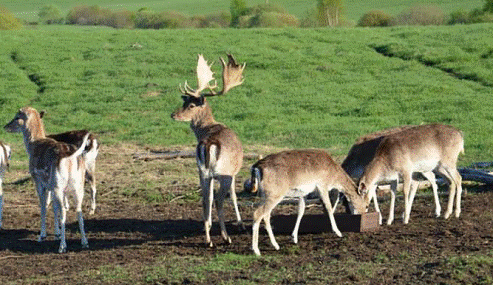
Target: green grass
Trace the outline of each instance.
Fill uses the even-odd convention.
[[[343,155],[358,136],[380,129],[398,125],[440,122],[454,125],[463,130],[466,138],[466,154],[461,163],[490,159],[493,153],[493,139],[488,133],[493,127],[491,92],[493,58],[489,55],[493,38],[493,24],[434,27],[403,27],[384,29],[320,29],[180,30],[160,31],[120,30],[86,27],[69,29],[65,27],[0,33],[0,91],[2,95],[0,121],[7,123],[18,109],[26,104],[48,111],[45,120],[49,134],[75,128],[86,128],[99,133],[104,144],[123,141],[146,145],[176,146],[194,144],[194,138],[187,123],[174,122],[169,115],[182,104],[177,86],[187,80],[195,85],[194,71],[197,53],[203,53],[208,60],[216,62],[213,68],[219,78],[220,69],[217,59],[227,52],[233,53],[239,62],[246,62],[245,83],[224,96],[209,99],[217,119],[237,131],[245,145],[268,145],[278,147],[317,147],[329,149],[334,154]],[[20,142],[20,135],[2,133],[2,140]],[[472,80],[458,79],[443,70],[467,74]],[[29,81],[28,75],[37,75],[44,91],[39,93],[40,87]],[[377,52],[375,48],[383,46],[395,56],[389,57]],[[436,64],[432,66],[424,65],[423,58]],[[137,41],[143,48],[131,47]],[[146,87],[149,82],[157,86]]]
[[[68,1],[44,1],[38,0],[34,1],[16,0],[2,4],[15,14],[18,18],[33,21],[38,19],[37,15],[39,11],[44,5],[51,4],[57,5],[65,15],[73,7],[80,4],[93,5],[97,5],[114,10],[125,9],[135,11],[142,7],[146,7],[155,11],[172,10],[180,11],[189,15],[205,14],[224,10],[229,11],[231,0],[173,0],[167,1],[149,0],[145,1],[127,0],[108,0],[103,2],[94,0],[78,1],[74,0]],[[372,0],[368,1],[354,0],[344,0],[345,12],[349,20],[356,23],[363,14],[372,10],[382,10],[392,15],[396,15],[408,8],[417,4],[434,4],[440,7],[447,13],[462,9],[468,10],[483,7],[484,0],[466,0],[462,1],[450,0],[435,0],[431,1],[419,0],[398,0],[382,1]],[[316,6],[316,0],[303,1],[295,0],[272,0],[268,3],[277,3],[286,8],[288,12],[302,19],[308,10]],[[246,0],[248,6],[265,3],[265,0]]]

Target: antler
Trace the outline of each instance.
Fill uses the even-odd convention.
[[[198,86],[196,90],[192,89],[188,84],[186,80],[182,89],[181,84],[179,87],[182,94],[194,97],[201,97],[200,92],[207,88],[212,89],[217,87],[217,84],[210,86],[209,83],[212,80],[214,80],[213,73],[210,68],[212,64],[209,66],[203,56],[199,53],[198,58],[197,69],[196,67]]]
[[[228,54],[228,63],[226,64],[222,57],[220,58],[223,68],[223,88],[218,94],[213,90],[218,87],[216,81],[212,87],[209,83],[210,81],[214,80],[213,73],[210,68],[212,64],[209,66],[202,55],[198,56],[197,72],[198,86],[196,90],[192,89],[186,81],[183,88],[179,86],[180,90],[182,94],[194,97],[223,95],[231,89],[243,83],[243,71],[246,65],[245,63],[241,66],[237,64],[235,58],[230,54]],[[205,89],[209,89],[211,93],[201,94],[199,93]]]

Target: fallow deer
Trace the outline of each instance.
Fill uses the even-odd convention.
[[[217,84],[212,86],[208,83],[214,79],[213,73],[202,55],[198,56],[197,72],[198,86],[196,90],[191,89],[185,81],[183,89],[180,85],[183,102],[183,106],[174,112],[171,116],[174,120],[190,122],[190,126],[197,140],[196,156],[202,192],[203,214],[206,237],[206,241],[209,246],[213,246],[210,236],[210,229],[212,225],[212,205],[214,198],[214,179],[219,182],[219,189],[216,200],[216,204],[222,236],[225,241],[231,243],[231,240],[227,233],[224,219],[223,202],[229,190],[234,207],[238,223],[242,225],[242,222],[237,203],[235,188],[235,177],[243,164],[243,154],[242,145],[235,132],[223,124],[215,121],[211,108],[206,97],[226,94],[231,89],[243,83],[243,71],[246,64],[238,65],[232,55],[228,54],[228,64],[220,57],[223,69],[223,86],[221,91],[216,92]],[[200,93],[206,89],[210,89],[208,93]]]
[[[51,138],[64,143],[76,145],[78,147],[80,147],[84,136],[89,133],[88,143],[84,152],[83,153],[86,171],[85,176],[86,181],[89,182],[91,190],[91,209],[89,213],[91,215],[95,214],[96,206],[96,196],[97,192],[96,185],[96,179],[95,175],[96,161],[99,149],[99,145],[95,135],[86,130],[75,130],[57,134],[47,135],[48,138]],[[40,117],[43,118],[46,112],[40,111]]]
[[[387,136],[381,141],[372,160],[367,166],[359,182],[358,192],[366,197],[368,204],[374,196],[378,183],[385,180],[391,182],[392,197],[387,224],[391,224],[394,217],[394,209],[395,193],[399,178],[403,179],[403,187],[405,208],[404,213],[404,224],[408,224],[412,204],[416,189],[412,184],[412,174],[418,172],[424,174],[427,179],[434,180],[431,176],[435,171],[449,181],[449,198],[447,210],[445,214],[446,220],[452,213],[455,200],[455,216],[460,217],[462,188],[461,183],[462,179],[456,167],[459,154],[464,151],[464,144],[462,132],[451,126],[440,124],[429,124],[416,126]]]
[[[3,178],[5,174],[5,173],[9,167],[9,162],[11,155],[11,151],[10,147],[2,142],[0,142],[0,228],[2,227],[2,223],[3,203],[3,186],[2,188]]]
[[[364,172],[366,167],[373,159],[380,143],[386,136],[390,135],[416,127],[413,125],[407,125],[386,129],[365,135],[357,139],[353,146],[351,148],[347,156],[340,166],[354,179],[358,181]],[[436,183],[434,172],[428,172],[426,173],[419,173],[423,176],[430,182],[433,190],[435,203],[435,213],[438,218],[441,212],[441,208],[438,196],[438,187]],[[377,197],[376,194],[373,198],[375,208],[379,215],[380,225],[382,222],[382,216],[378,204]],[[395,205],[395,196],[393,192],[391,192],[392,199],[390,204]],[[413,187],[417,187],[419,185],[413,180]],[[415,173],[412,177],[417,178],[418,173]]]
[[[251,189],[244,189],[250,192],[260,192],[262,200],[254,212],[252,232],[252,249],[256,255],[260,255],[258,243],[259,226],[263,219],[271,242],[276,250],[280,248],[275,239],[270,222],[271,213],[275,206],[285,197],[299,197],[298,215],[295,227],[293,231],[293,241],[297,243],[298,228],[305,209],[304,197],[312,192],[317,191],[329,216],[331,226],[336,235],[341,237],[342,235],[337,226],[334,218],[331,204],[328,193],[332,188],[336,188],[345,194],[350,203],[354,206],[355,213],[366,213],[366,205],[364,200],[357,192],[357,186],[341,167],[331,157],[325,150],[312,149],[290,150],[269,155],[255,163],[251,168]]]
[[[85,165],[82,155],[86,147],[89,135],[85,135],[79,147],[54,140],[46,137],[44,125],[38,112],[33,107],[24,107],[18,111],[14,118],[4,128],[9,132],[22,132],[26,149],[29,159],[29,171],[34,181],[39,201],[41,212],[41,229],[39,241],[43,241],[46,237],[46,217],[47,197],[49,192],[54,196],[55,234],[60,230],[60,240],[59,253],[66,252],[65,226],[66,216],[66,209],[65,202],[69,193],[74,196],[79,227],[81,234],[81,243],[84,248],[88,247],[88,242],[85,235],[83,215],[82,214],[82,206],[84,191],[84,185]]]

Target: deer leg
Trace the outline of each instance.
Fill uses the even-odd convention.
[[[440,217],[441,213],[441,207],[438,195],[438,187],[436,183],[436,177],[434,173],[430,171],[431,172],[426,172],[421,174],[430,182],[433,191],[435,206],[435,213],[436,217]]]
[[[409,221],[412,204],[411,205],[411,200],[410,195],[412,191],[412,173],[407,173],[403,175],[403,185],[404,201],[405,207],[404,214],[405,212],[404,220],[404,224],[407,224]]]
[[[302,217],[303,217],[306,205],[305,201],[305,197],[300,197],[299,200],[298,207],[298,211],[296,223],[294,229],[292,233],[292,238],[294,243],[297,244],[298,242],[298,233],[299,227]]]
[[[374,192],[372,197],[374,204],[375,211],[379,214],[379,223],[381,226],[383,218],[380,210],[377,197],[376,190],[374,191],[376,192]]]
[[[89,214],[92,215],[95,213],[96,207],[96,194],[97,192],[96,187],[96,183],[94,174],[94,170],[89,171],[87,168],[85,175],[85,179],[89,182],[91,190],[91,208]]]
[[[46,189],[42,186],[40,182],[36,182],[36,188],[40,206],[41,227],[40,234],[37,242],[41,242],[45,240],[47,235],[46,232],[46,212],[47,204],[46,206],[47,200],[47,193]]]
[[[3,191],[2,184],[2,180],[0,177],[0,229],[2,226],[2,220],[3,204]]]
[[[82,213],[82,207],[84,192],[84,188],[83,179],[80,184],[78,184],[74,190],[74,194],[76,209],[77,216],[81,238],[81,242],[82,248],[87,248],[89,247],[88,242],[85,231],[83,214]]]
[[[331,224],[332,229],[335,233],[337,236],[342,237],[342,235],[337,226],[335,220],[333,213],[332,207],[331,205],[329,196],[327,190],[321,190],[317,185],[317,189],[324,205],[329,215],[329,219]]]
[[[387,225],[391,225],[394,219],[395,204],[398,181],[399,180],[395,180],[390,183],[391,193],[390,191],[391,197],[391,199],[389,209],[389,215],[387,221]]]
[[[218,196],[216,200],[216,207],[218,214],[219,221],[221,230],[221,234],[223,238],[227,243],[231,244],[231,238],[228,236],[225,225],[225,219],[223,205],[224,199],[226,198],[227,192],[231,189],[231,185],[232,181],[231,176],[220,176],[219,179],[220,186]]]
[[[266,224],[266,229],[269,235],[271,242],[276,249],[279,249],[279,246],[275,240],[270,223],[270,219],[265,219],[266,216],[270,216],[272,209],[282,200],[282,196],[277,198],[271,199],[266,198],[263,202],[255,211],[253,215],[254,221],[252,227],[252,249],[257,256],[261,255],[258,247],[258,243],[259,229],[261,221],[264,220]],[[267,222],[270,224],[267,227]]]
[[[235,176],[232,176],[232,179],[230,189],[230,195],[234,208],[237,220],[238,226],[239,224],[243,231],[244,230],[246,229],[241,218],[237,202],[237,198],[235,188]]]
[[[66,236],[65,234],[66,230],[65,226],[66,220],[66,209],[63,204],[65,199],[65,193],[64,189],[56,188],[55,187],[53,194],[54,195],[53,200],[54,208],[56,208],[59,212],[60,222],[60,240],[59,253],[63,253],[66,252],[67,248],[66,241]],[[56,206],[54,205],[57,204]]]
[[[213,179],[208,177],[202,179],[202,193],[203,211],[204,227],[206,235],[206,242],[209,247],[214,247],[210,237],[210,231],[212,224],[212,209],[214,196]]]
[[[448,219],[452,213],[453,209],[454,199],[456,195],[456,192],[457,186],[456,182],[452,176],[448,169],[441,165],[438,169],[438,170],[442,176],[446,178],[449,182],[449,196],[448,200],[447,209],[444,216],[445,219]]]

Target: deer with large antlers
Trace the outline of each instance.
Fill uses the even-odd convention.
[[[202,192],[203,213],[206,241],[209,246],[213,246],[210,236],[210,229],[212,225],[212,204],[214,200],[214,180],[219,181],[219,189],[216,199],[216,204],[222,236],[226,242],[231,243],[231,240],[227,233],[224,220],[223,203],[229,190],[234,207],[238,223],[242,225],[242,222],[237,203],[235,188],[235,177],[243,164],[243,151],[241,142],[235,132],[223,124],[216,122],[206,97],[223,95],[233,88],[243,83],[243,71],[246,64],[238,65],[232,55],[228,54],[228,64],[220,57],[223,69],[223,87],[221,91],[216,92],[217,82],[212,87],[210,83],[214,78],[213,73],[202,55],[198,56],[197,72],[198,86],[194,91],[185,81],[184,86],[179,88],[182,94],[183,106],[174,112],[171,116],[174,120],[190,122],[190,126],[196,137],[198,144],[196,150],[196,157],[199,173]],[[209,93],[202,93],[205,89],[209,89]]]

